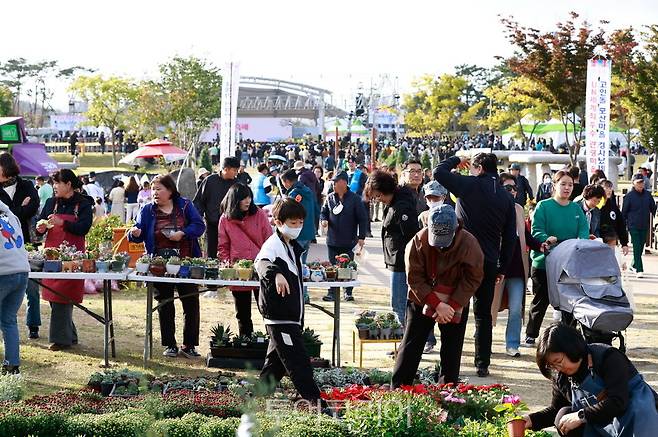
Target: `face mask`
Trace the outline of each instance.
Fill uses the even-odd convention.
[[[445,202],[442,200],[438,201],[427,202],[428,207],[431,209],[439,206],[443,204]]]
[[[302,230],[302,227],[294,228],[291,227],[285,224],[282,226],[278,227],[279,232],[285,236],[293,240],[297,238],[300,234]]]
[[[543,184],[550,184],[552,182],[550,178],[545,178],[543,182],[545,183]]]
[[[342,212],[343,208],[343,206],[341,202],[334,207],[332,211],[334,215],[338,215]]]

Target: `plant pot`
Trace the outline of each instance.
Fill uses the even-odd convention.
[[[239,280],[247,281],[251,280],[253,273],[253,269],[251,268],[246,268],[248,269],[242,268],[235,268]]]
[[[82,260],[73,260],[72,262],[72,266],[73,272],[81,272],[82,270]]]
[[[73,272],[73,262],[71,261],[62,261],[61,264],[61,272],[64,272],[69,273]]]
[[[41,272],[43,269],[44,264],[44,260],[30,259],[28,259],[30,267],[31,272]]]
[[[369,329],[369,338],[372,339],[378,339],[379,333],[379,328],[374,328],[376,329]]]
[[[149,267],[149,271],[151,275],[155,276],[160,277],[164,276],[166,269],[165,265],[159,264],[151,264]]]
[[[115,384],[112,382],[113,383],[108,383],[102,382],[100,385],[101,391],[101,395],[106,397],[109,396],[113,389]]]
[[[150,264],[148,263],[144,263],[138,262],[137,264],[136,262],[135,269],[136,273],[141,274],[146,274],[148,273]]]
[[[358,333],[359,339],[363,340],[367,340],[369,337],[369,329],[367,328],[358,328]]]
[[[337,279],[337,271],[335,270],[325,270],[325,274],[327,281],[333,281]]]
[[[390,339],[392,329],[390,328],[380,328],[381,336],[382,339]]]
[[[201,266],[191,266],[190,269],[190,278],[195,279],[204,279],[205,275],[205,267]]]
[[[353,281],[358,279],[358,271],[356,270],[352,270],[351,273],[351,280],[353,280]]]
[[[525,419],[513,419],[507,422],[508,437],[525,437]]]
[[[96,271],[100,273],[107,273],[108,269],[108,262],[106,261],[96,261]]]
[[[222,268],[224,269],[219,269],[219,277],[223,280],[233,280],[237,279],[237,273],[235,269],[233,268]]]
[[[318,343],[305,343],[304,345],[309,357],[318,357],[320,356],[321,348],[322,343],[320,342]]]
[[[176,276],[178,273],[180,269],[180,265],[176,264],[171,264],[167,263],[166,266],[166,273],[171,276]]]
[[[190,266],[188,265],[181,265],[179,270],[178,275],[181,278],[189,278],[190,272]]]
[[[110,270],[113,272],[122,272],[124,269],[124,260],[118,261],[115,260],[110,263]]]
[[[303,280],[308,280],[310,279],[311,271],[309,268],[305,263],[303,266],[302,264],[302,276]]]
[[[218,279],[219,273],[219,269],[215,267],[206,267],[205,271],[205,275],[206,279],[214,280]]]
[[[82,272],[87,273],[95,273],[96,271],[96,265],[95,260],[89,259],[85,259],[83,260],[82,261]]]
[[[45,260],[44,263],[43,268],[43,272],[61,272],[62,270],[62,261],[56,260]]]
[[[401,327],[393,330],[393,336],[398,339],[402,338],[404,334],[404,331],[402,327]]]
[[[337,271],[337,279],[340,280],[351,280],[352,270],[353,269],[347,268],[338,268]]]
[[[324,274],[322,270],[311,270],[310,276],[310,280],[313,282],[322,282],[324,279]]]

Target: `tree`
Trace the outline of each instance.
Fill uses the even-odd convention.
[[[200,59],[194,57],[184,58],[176,57],[167,63],[160,66],[161,80],[153,84],[159,91],[159,96],[166,96],[166,104],[162,106],[161,120],[165,121],[172,138],[185,148],[192,151],[191,156],[196,156],[195,149],[201,133],[211,124],[213,119],[220,116],[221,86],[221,77],[217,68]]]
[[[654,152],[658,145],[658,25],[650,25],[643,33],[644,53],[637,58],[636,73],[631,84],[631,92],[628,97],[640,127],[640,135],[643,145]]]
[[[426,149],[423,153],[421,157],[421,164],[423,169],[429,168],[433,168],[432,165],[432,159],[431,159],[429,151]]]
[[[208,147],[204,147],[201,153],[201,157],[200,164],[201,167],[212,172],[214,170],[213,169]]]
[[[547,98],[541,86],[531,79],[523,76],[518,76],[500,85],[495,85],[485,90],[485,95],[490,101],[490,113],[485,122],[492,131],[500,131],[513,126],[516,135],[522,137],[526,144],[532,139],[535,130],[540,123],[550,118],[550,109],[546,103]],[[522,124],[523,119],[533,119],[533,127],[528,138]]]
[[[13,100],[13,96],[10,89],[4,85],[0,85],[0,116],[7,116],[12,114]]]
[[[575,162],[580,149],[583,132],[585,95],[586,91],[587,61],[595,56],[605,45],[604,30],[600,28],[594,32],[587,21],[576,23],[579,17],[578,13],[570,12],[570,18],[564,23],[557,23],[555,30],[543,33],[536,29],[524,27],[510,17],[501,20],[506,28],[507,38],[516,49],[515,54],[506,61],[512,72],[532,79],[542,86],[547,92],[549,99],[546,103],[559,115],[563,125],[571,162]],[[573,139],[569,138],[569,124],[573,127]]]
[[[8,59],[5,63],[0,65],[0,72],[8,78],[1,81],[0,82],[12,91],[14,96],[13,109],[14,114],[19,115],[20,111],[20,101],[24,86],[27,79],[34,74],[38,66],[27,62],[25,58],[19,57],[21,58]]]
[[[70,87],[71,91],[88,103],[88,108],[85,114],[88,124],[95,126],[104,126],[110,129],[111,133],[112,153],[112,160],[113,166],[117,166],[115,140],[115,133],[118,128],[125,126],[126,116],[130,105],[134,102],[137,93],[135,85],[129,80],[117,77],[110,77],[106,79],[99,75],[83,76],[77,78]]]
[[[415,81],[412,85],[416,90],[411,94],[404,96],[404,105],[407,111],[405,122],[411,132],[428,135],[437,133],[442,134],[450,130],[456,130],[460,116],[468,107],[461,99],[468,84],[466,78],[445,74],[437,78],[426,75]]]

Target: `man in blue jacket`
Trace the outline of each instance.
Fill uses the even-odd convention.
[[[491,309],[495,284],[501,281],[512,257],[514,247],[517,243],[516,224],[516,212],[513,198],[498,184],[497,158],[495,154],[481,153],[474,157],[470,166],[471,176],[466,176],[451,172],[456,167],[462,168],[468,165],[470,159],[453,156],[440,163],[434,172],[434,178],[448,190],[457,197],[456,211],[457,217],[463,221],[464,228],[476,237],[484,254],[484,277],[473,298],[476,327],[475,332],[475,364],[478,376],[483,377],[489,375],[488,367],[490,363],[492,339],[492,322]],[[465,308],[463,314],[466,319],[469,310]]]
[[[354,255],[353,250],[357,244],[360,251],[365,243],[368,221],[368,215],[361,197],[350,191],[348,186],[349,180],[347,173],[343,171],[336,174],[333,179],[334,192],[329,195],[322,208],[320,215],[320,225],[326,232],[326,240],[329,261],[335,264],[337,255],[346,254],[352,259]],[[322,300],[333,301],[336,296],[336,289],[332,288]],[[346,288],[344,297],[345,301],[353,301],[352,288]]]
[[[643,278],[643,271],[642,254],[645,244],[651,216],[655,215],[656,211],[656,204],[651,195],[645,188],[644,176],[639,173],[632,178],[633,189],[624,196],[622,210],[622,214],[627,224],[633,248],[633,261],[631,266],[631,270],[636,272],[637,277]]]
[[[317,215],[319,217],[319,209],[315,195],[306,185],[298,180],[298,175],[295,169],[289,169],[281,175],[281,182],[287,192],[287,196],[302,204],[306,212],[306,216],[304,222],[301,233],[296,239],[297,243],[301,246],[304,251],[302,255],[302,263],[306,263],[309,248],[311,241],[315,238],[316,232],[315,224]]]

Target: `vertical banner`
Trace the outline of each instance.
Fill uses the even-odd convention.
[[[610,125],[610,101],[611,79],[611,67],[612,61],[603,59],[588,59],[586,98],[586,154],[588,175],[591,175],[598,169],[608,172],[609,151],[610,145],[609,137]]]
[[[235,147],[237,116],[237,109],[239,89],[239,65],[235,62],[228,62],[223,70],[222,83],[221,117],[220,126],[220,159],[234,155]]]

